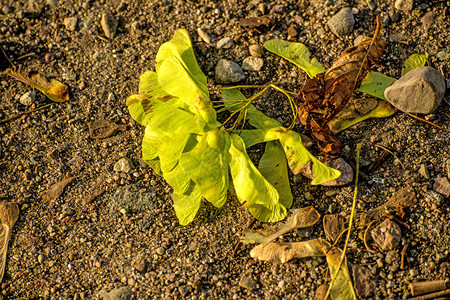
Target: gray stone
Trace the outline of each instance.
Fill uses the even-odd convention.
[[[32,104],[35,100],[36,93],[33,91],[31,91],[24,94],[20,97],[19,102],[23,105],[28,106]]]
[[[229,37],[225,37],[218,41],[216,47],[218,49],[226,49],[230,48],[234,45],[234,41],[233,38]]]
[[[250,56],[246,58],[245,58],[242,64],[242,69],[250,71],[260,71],[263,66],[264,62],[265,61],[261,58]]]
[[[118,19],[110,14],[109,13],[105,13],[102,15],[101,22],[101,26],[107,38],[111,38],[110,39],[114,37],[116,33],[118,25]]]
[[[211,43],[211,39],[209,35],[201,28],[198,28],[197,31],[199,36],[202,40],[208,44],[210,44]]]
[[[75,31],[77,27],[78,19],[77,17],[69,17],[64,19],[64,24],[67,30],[71,31]]]
[[[353,30],[354,24],[355,22],[353,14],[352,9],[348,7],[342,9],[327,22],[328,26],[333,33],[337,36],[341,38],[345,36],[350,34]]]
[[[134,169],[134,165],[132,161],[128,158],[124,157],[125,158],[121,158],[114,166],[114,171],[119,172],[123,172],[127,173],[133,169]]]
[[[123,186],[118,188],[115,193],[110,196],[108,204],[111,213],[117,213],[121,214],[124,210],[127,213],[138,213],[151,211],[155,207],[157,199],[155,191],[147,187],[145,187],[135,184],[131,184],[133,185]]]
[[[99,292],[99,296],[104,300],[130,300],[132,296],[131,287],[124,287],[126,286],[114,289],[109,292],[103,291]]]
[[[401,239],[401,230],[399,226],[394,222],[388,219],[387,219],[376,227],[371,233],[372,237],[377,244],[383,251],[395,249],[398,245]]]
[[[252,290],[256,288],[257,286],[257,282],[249,277],[248,278],[245,274],[240,280],[239,282],[239,286],[243,288]]]
[[[234,83],[239,81],[245,78],[245,76],[241,68],[237,63],[224,59],[220,59],[215,68],[215,79],[217,83],[224,84]]]
[[[249,52],[251,56],[256,57],[262,57],[264,51],[262,46],[255,44],[257,45],[251,45],[249,48]]]
[[[441,103],[445,92],[445,80],[438,70],[430,67],[421,67],[410,71],[385,90],[384,95],[389,102],[403,112],[428,114],[434,112]]]
[[[414,0],[396,0],[394,5],[396,9],[404,11],[409,11],[413,9]]]

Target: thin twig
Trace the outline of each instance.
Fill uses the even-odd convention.
[[[410,113],[405,113],[408,115],[419,120],[435,127],[439,129],[444,130],[450,132],[450,129],[447,129],[440,126],[436,124],[424,119]]]
[[[369,223],[367,228],[364,233],[363,241],[366,248],[369,252],[373,252],[374,251],[370,249],[367,244],[367,234],[369,230],[369,229],[371,226],[375,221],[375,220]]]
[[[29,53],[21,56],[16,59],[17,60],[21,60],[30,56],[34,56],[36,54],[33,52],[31,53]]]
[[[407,169],[406,168],[400,160],[392,151],[385,147],[381,145],[376,145],[374,146],[382,149],[386,151],[395,157],[399,162],[403,169]]]
[[[1,120],[0,119],[0,124],[13,120],[17,119],[24,115],[28,114],[41,110],[50,106],[56,103],[48,103],[48,104],[41,106],[37,108],[20,113],[6,118]]]

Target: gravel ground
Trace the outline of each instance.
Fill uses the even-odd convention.
[[[210,87],[215,89],[214,68],[219,59],[225,58],[240,64],[249,54],[249,46],[274,38],[288,39],[288,28],[291,40],[305,43],[315,57],[327,67],[360,35],[371,36],[375,28],[375,16],[380,14],[385,25],[381,36],[389,43],[384,57],[374,70],[399,78],[403,62],[410,54],[428,51],[431,65],[447,74],[450,69],[448,1],[414,1],[413,9],[395,10],[394,1],[337,0],[299,1],[210,1],[158,1],[2,0],[0,6],[0,43],[15,64],[53,76],[70,86],[70,101],[0,124],[0,198],[2,202],[18,202],[21,213],[12,233],[5,276],[1,285],[3,299],[115,299],[119,295],[140,299],[203,299],[220,298],[313,299],[317,286],[329,281],[325,258],[296,260],[280,265],[256,261],[249,256],[250,245],[235,249],[242,231],[253,218],[232,196],[221,210],[205,203],[194,222],[186,227],[179,226],[172,207],[170,186],[142,163],[140,145],[144,129],[130,118],[125,103],[126,97],[136,92],[140,74],[153,68],[158,46],[171,38],[177,28],[184,27],[190,32],[199,64],[209,79]],[[377,144],[391,148],[398,158],[388,157],[386,163],[360,180],[357,210],[362,211],[381,205],[396,191],[408,185],[416,191],[418,203],[406,210],[405,221],[411,228],[402,228],[401,244],[391,251],[367,251],[355,234],[347,253],[349,266],[362,265],[369,270],[376,287],[369,298],[396,299],[409,297],[408,282],[449,278],[450,200],[432,190],[437,178],[450,178],[450,134],[398,112],[390,118],[366,121],[337,135],[344,145],[343,159],[354,165],[356,144],[363,142],[362,157],[366,165],[376,160],[383,151]],[[295,208],[313,205],[321,214],[338,213],[349,216],[354,186],[336,187],[311,186],[306,178],[291,175]],[[264,65],[260,71],[246,71],[242,83],[261,85],[276,81],[287,90],[298,91],[306,79],[304,73],[291,64],[265,51],[263,55]],[[2,74],[0,78],[0,120],[48,102],[39,91],[33,104],[21,104],[20,97],[33,89]],[[267,114],[287,125],[291,121],[288,101],[272,91],[256,105]],[[327,26],[327,21],[343,7],[352,7],[355,21],[354,27],[349,35],[337,38]],[[100,118],[126,126],[126,130],[104,139],[90,139],[88,124]],[[450,98],[447,93],[440,107],[425,118],[445,128],[450,128]],[[239,26],[239,19],[266,13],[272,18],[271,24],[258,30],[245,29]],[[283,236],[287,242],[326,236],[320,223],[309,229],[302,230]],[[43,196],[50,186],[70,175],[76,178],[56,200],[44,201]],[[118,19],[117,33],[111,38],[106,37],[100,21],[105,13]],[[234,42],[231,48],[216,49],[216,42],[230,36]],[[408,243],[404,268],[400,268],[401,250]],[[87,197],[98,187],[105,192],[94,199]],[[200,27],[210,40],[198,37]],[[123,157],[130,159],[115,168],[116,163]],[[295,129],[304,132],[299,124]]]

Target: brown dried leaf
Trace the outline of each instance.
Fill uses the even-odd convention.
[[[105,191],[104,187],[105,181],[105,180],[104,176],[100,176],[97,180],[95,184],[91,187],[91,189],[89,193],[83,200],[82,204],[85,205],[89,204],[98,197],[102,195]]]
[[[239,24],[241,27],[250,28],[257,28],[262,26],[266,26],[270,25],[271,19],[268,15],[264,15],[259,17],[254,17],[242,18],[239,20]]]
[[[57,199],[63,192],[66,186],[70,184],[75,178],[76,177],[67,177],[59,182],[52,185],[48,190],[43,196],[44,201],[51,201]]]
[[[0,278],[0,282],[2,281],[5,270],[7,254],[9,240],[10,240],[12,228],[18,219],[19,213],[19,208],[17,204],[12,202],[7,203],[0,203],[0,218],[1,222],[0,235]]]
[[[342,216],[338,214],[334,214],[332,215],[325,215],[323,220],[323,224],[324,230],[328,240],[334,242],[345,228],[345,218]]]
[[[298,95],[298,113],[300,121],[308,128],[312,130],[312,134],[319,144],[319,148],[324,152],[330,155],[339,155],[341,150],[341,144],[334,136],[327,123],[340,112],[347,104],[356,89],[364,78],[368,73],[370,67],[383,55],[386,45],[385,41],[381,40],[380,35],[381,24],[379,16],[377,18],[377,27],[374,35],[372,39],[365,38],[357,45],[346,50],[338,60],[324,73],[319,74],[315,77],[308,80]],[[317,117],[316,115],[312,116],[311,113],[317,113],[322,114]]]
[[[122,132],[126,130],[126,125],[118,125],[114,123],[110,122],[106,120],[97,120],[88,124],[90,137],[94,139],[101,139],[109,137],[113,135],[118,131],[122,131]]]
[[[27,71],[20,68],[16,71],[9,69],[6,70],[5,73],[16,79],[37,89],[47,96],[50,100],[57,102],[65,102],[69,100],[69,96],[68,89],[67,85],[62,83],[57,80],[53,79],[49,82],[46,77],[39,73],[30,75],[28,71]]]

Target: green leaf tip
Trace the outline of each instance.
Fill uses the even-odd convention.
[[[278,39],[274,39],[265,42],[264,45],[266,49],[290,61],[299,67],[307,73],[310,78],[314,78],[317,74],[325,72],[325,68],[314,58],[310,58],[311,54],[307,47],[303,43],[298,43],[290,42]]]
[[[424,67],[426,63],[428,58],[428,53],[426,52],[422,54],[412,54],[412,55],[408,57],[404,64],[405,65],[402,69],[401,77],[402,76],[403,76],[410,71],[416,68]]]

